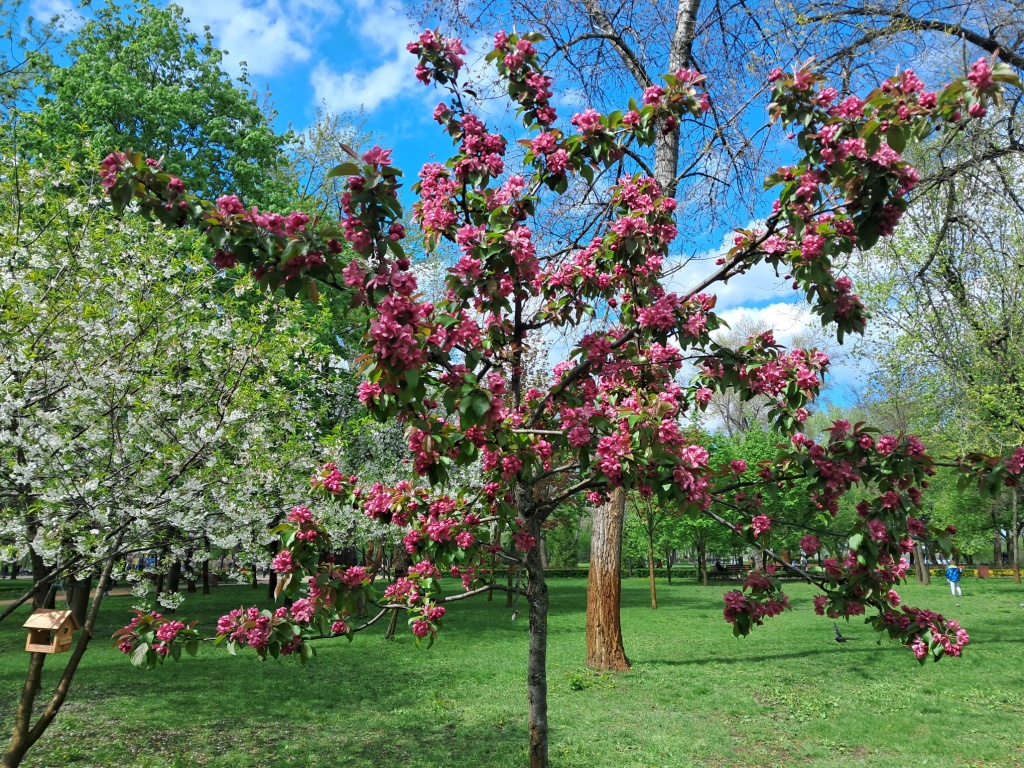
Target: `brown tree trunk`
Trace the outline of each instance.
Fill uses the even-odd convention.
[[[915,544],[914,549],[916,572],[918,583],[922,585],[930,585],[930,573],[924,555],[924,548],[919,544]]]
[[[586,633],[586,667],[597,670],[628,671],[631,666],[626,656],[621,633],[620,612],[621,588],[621,548],[625,506],[625,490],[618,488],[613,490],[610,501],[594,512],[587,600]]]
[[[697,553],[698,576],[700,579],[703,586],[708,587],[707,559],[706,556],[706,544],[702,541],[698,541],[696,545]]]
[[[395,635],[399,614],[399,609],[392,609],[392,614],[388,625],[385,632],[384,639],[387,640],[392,640]]]
[[[654,541],[649,539],[648,555],[649,569],[649,576],[651,599],[651,605],[652,609],[657,609],[656,583],[655,578],[654,551],[653,542]]]
[[[202,568],[202,592],[205,596],[210,594],[210,581],[209,560],[207,559],[203,561]]]
[[[667,579],[669,585],[672,586],[672,564],[673,554],[671,549],[665,549],[665,556]]]
[[[1018,513],[1018,488],[1012,488],[1012,524],[1011,528],[1012,540],[1012,563],[1014,583],[1021,584],[1019,551],[1020,535]]]
[[[75,647],[66,664],[56,688],[47,705],[32,726],[31,719],[36,697],[39,692],[42,668],[47,654],[34,653],[30,655],[29,668],[16,715],[14,727],[8,749],[0,763],[3,768],[18,768],[28,751],[45,732],[56,716],[67,697],[72,681],[92,636],[104,592],[109,586],[113,560],[112,556],[105,565],[94,597]],[[115,550],[122,543],[119,538]]]
[[[536,517],[528,518],[528,530],[539,543],[527,553],[525,565],[528,577],[526,596],[529,607],[529,646],[527,671],[530,768],[548,768],[548,738],[546,665],[548,608],[549,603],[541,552],[539,545],[541,534],[540,524]],[[526,511],[522,507],[532,507],[532,499],[526,498],[520,501],[520,512]],[[529,497],[530,491],[526,489],[520,489],[520,497]]]
[[[82,579],[72,579],[67,582],[66,599],[68,606],[79,625],[83,626],[86,620],[92,584],[92,576]]]
[[[175,593],[179,591],[180,587],[181,574],[182,568],[180,562],[176,560],[172,563],[168,572],[168,584],[167,586],[168,592]]]
[[[35,590],[33,596],[33,608],[55,608],[55,579],[51,577],[51,570],[44,563],[41,557],[36,552],[30,551],[30,560],[33,582]]]
[[[993,533],[993,567],[998,568],[1002,566],[1002,536],[998,529]]]

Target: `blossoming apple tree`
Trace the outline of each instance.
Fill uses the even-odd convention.
[[[827,559],[821,575],[801,573],[821,587],[815,610],[833,617],[866,616],[871,626],[912,649],[918,660],[959,654],[969,638],[961,627],[930,611],[902,605],[897,591],[913,541],[934,536],[949,548],[948,531],[931,531],[920,520],[920,497],[935,464],[913,435],[879,435],[869,426],[837,422],[819,443],[799,432],[830,365],[821,351],[783,348],[768,331],[730,348],[711,339],[721,325],[711,287],[765,261],[787,276],[837,338],[864,330],[868,316],[850,281],[833,270],[834,259],[891,234],[919,177],[900,154],[906,145],[983,113],[1012,75],[1005,67],[978,60],[966,79],[932,93],[910,70],[888,79],[866,96],[842,95],[810,67],[772,72],[771,118],[794,134],[796,159],[766,181],[779,194],[764,225],[736,231],[734,245],[713,274],[683,295],[661,286],[662,265],[680,231],[672,199],[642,173],[620,175],[611,188],[607,221],[600,234],[567,254],[545,254],[529,223],[534,212],[578,177],[591,184],[617,174],[632,152],[683,121],[700,119],[707,106],[703,75],[688,69],[670,73],[625,109],[602,115],[589,108],[562,124],[552,101],[552,80],[540,69],[536,35],[497,34],[487,59],[494,65],[525,127],[521,174],[506,171],[509,141],[467,108],[459,78],[465,52],[460,42],[427,30],[408,49],[418,57],[417,78],[446,90],[433,116],[456,145],[449,162],[421,168],[412,212],[430,249],[445,240],[459,250],[439,301],[423,301],[403,245],[401,173],[378,147],[333,171],[348,178],[339,223],[245,209],[233,196],[209,202],[190,196],[182,183],[139,155],[110,155],[101,169],[115,205],[137,204],[160,222],[205,231],[223,268],[244,267],[267,288],[315,298],[323,285],[350,292],[354,302],[369,307],[360,397],[376,418],[404,423],[415,472],[428,484],[364,485],[329,464],[314,477],[313,492],[400,529],[413,564],[377,601],[383,610],[406,609],[414,636],[432,642],[441,624],[446,602],[497,587],[484,578],[490,555],[525,567],[530,630],[527,676],[531,766],[547,766],[546,690],[547,592],[539,549],[541,526],[558,504],[579,494],[598,504],[615,488],[631,488],[695,515],[713,515],[712,501],[730,504],[743,524],[721,523],[751,544],[771,545],[770,493],[800,478],[811,490],[807,507],[794,522],[813,528],[831,521],[841,497],[855,488],[863,497],[845,557]],[[261,655],[311,654],[310,637],[353,634],[352,604],[359,593],[377,599],[365,569],[335,564],[330,538],[308,508],[299,506],[279,529],[282,548],[274,562],[283,592],[299,598],[287,609],[239,609],[220,619],[216,636],[232,650],[248,645]],[[746,396],[768,396],[772,422],[793,441],[751,481],[711,462],[707,448],[686,438],[682,422],[705,407],[714,393],[730,387]],[[199,641],[198,630],[145,613],[118,634],[119,645],[136,663],[153,665]],[[725,596],[724,616],[739,636],[789,607],[770,567]],[[543,386],[528,386],[523,362],[550,329],[576,327],[599,311],[614,320],[582,336]],[[975,457],[987,483],[1017,482],[1024,463],[1024,447],[1007,459]],[[477,465],[479,482],[451,483],[451,468]],[[448,593],[441,577],[454,575],[464,590]],[[819,543],[809,532],[801,544],[811,554]],[[685,384],[679,380],[687,365],[696,372]],[[342,256],[345,240],[357,257]]]

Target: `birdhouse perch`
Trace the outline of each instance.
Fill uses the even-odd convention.
[[[71,610],[36,609],[23,626],[29,630],[26,646],[26,651],[30,652],[51,653],[61,653],[69,651],[71,646],[73,631],[80,627]]]

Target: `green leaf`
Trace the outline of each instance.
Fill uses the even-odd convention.
[[[149,644],[144,642],[140,642],[133,651],[130,658],[132,664],[137,667],[143,667],[146,663],[146,658],[150,648]]]
[[[359,166],[353,162],[345,162],[333,168],[327,172],[326,177],[328,179],[343,176],[348,176],[359,175],[361,170]]]

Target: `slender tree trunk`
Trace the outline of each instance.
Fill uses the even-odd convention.
[[[667,549],[665,553],[667,580],[669,585],[672,585],[672,549]]]
[[[29,668],[16,715],[14,727],[8,749],[0,765],[4,768],[18,768],[28,751],[38,740],[53,721],[67,697],[71,683],[92,636],[104,592],[109,586],[113,560],[112,556],[105,565],[89,611],[75,647],[64,669],[53,695],[44,710],[32,726],[31,719],[36,697],[39,691],[43,664],[47,654],[30,653]],[[120,547],[120,539],[115,548]]]
[[[587,602],[586,633],[586,667],[597,670],[628,671],[631,666],[625,653],[621,632],[620,611],[621,589],[621,548],[625,506],[625,490],[618,488],[613,490],[609,503],[594,511]]]
[[[1012,543],[1013,573],[1014,583],[1021,584],[1019,550],[1020,546],[1020,534],[1018,514],[1018,488],[1011,488],[1012,496]]]
[[[654,552],[653,540],[649,539],[648,555],[649,571],[649,576],[651,599],[651,608],[657,610],[656,582],[655,577]]]
[[[385,640],[391,640],[394,638],[396,631],[399,614],[399,609],[393,609],[388,626],[387,626],[384,637]]]
[[[490,578],[489,580],[492,586],[496,583],[496,574],[497,556],[496,553],[492,555],[490,570]],[[492,603],[494,591],[493,589],[487,592],[487,601]]]
[[[527,671],[529,744],[530,768],[548,768],[548,731],[546,667],[548,607],[549,601],[541,553],[539,546],[541,531],[538,519],[528,517],[528,531],[537,539],[538,544],[526,554],[526,568],[528,579],[526,596],[529,606],[529,646]],[[532,506],[532,499],[527,499],[519,507]],[[527,489],[520,489],[520,496],[528,496],[531,492]]]
[[[210,582],[209,559],[203,560],[202,569],[202,594],[206,595],[210,595]]]
[[[277,573],[271,568],[268,579],[268,600],[276,600],[276,591],[278,580]]]
[[[46,579],[51,573],[50,568],[45,565],[41,557],[36,552],[30,551],[30,559],[33,582],[35,589],[33,596],[33,609],[44,608],[55,608],[55,602],[56,580]]]
[[[28,738],[34,701],[39,690],[42,670],[47,654],[34,652],[30,654],[29,667],[17,710],[14,729],[8,749],[3,761],[4,768],[16,768],[21,762],[30,746]]]
[[[71,579],[67,582],[66,599],[68,605],[80,627],[84,625],[89,607],[90,592],[92,587],[92,576],[82,579]]]
[[[699,540],[696,545],[697,553],[698,576],[704,588],[708,586],[707,562],[706,553],[706,544]]]
[[[918,583],[922,585],[930,585],[930,574],[928,566],[925,559],[924,548],[919,544],[915,544],[914,551],[915,556],[916,572]]]
[[[993,535],[993,567],[1000,568],[1002,564],[1002,536],[997,527]]]

